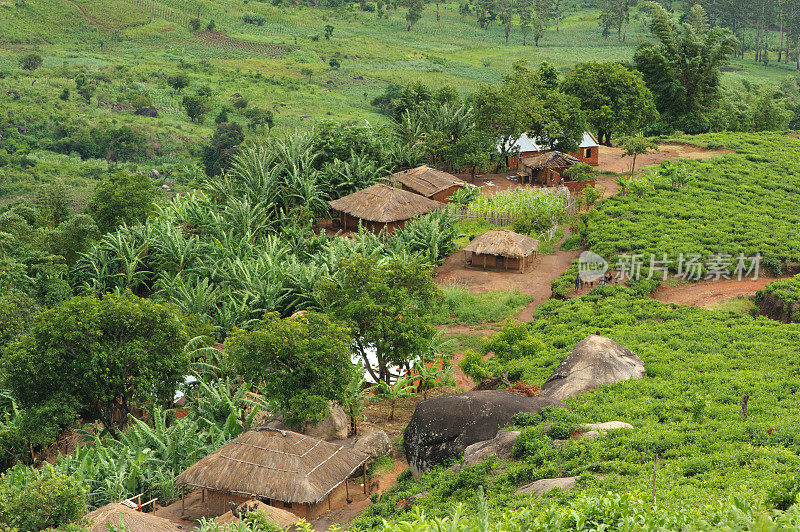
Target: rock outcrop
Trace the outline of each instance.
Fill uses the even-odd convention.
[[[302,427],[291,427],[284,423],[282,416],[278,415],[268,421],[267,427],[284,430],[290,430],[323,440],[329,441],[338,440],[344,440],[348,437],[349,431],[349,424],[347,416],[341,406],[332,403],[326,416],[322,420],[315,424],[307,424]]]
[[[462,462],[451,467],[450,470],[456,473],[460,472],[463,467],[467,467],[475,465],[492,456],[502,459],[511,459],[514,445],[520,435],[520,431],[510,431],[500,430],[493,439],[479,442],[469,445],[464,451]]]
[[[572,489],[575,485],[577,477],[564,477],[560,478],[541,479],[516,489],[515,494],[530,493],[544,494],[554,489],[560,489],[564,491]]]
[[[375,430],[364,435],[358,438],[354,444],[353,449],[368,455],[371,462],[378,458],[390,455],[392,449],[390,440],[387,434],[382,430]]]
[[[547,406],[564,406],[561,401],[548,397],[526,397],[506,391],[492,390],[494,391],[477,391],[425,400],[419,403],[405,432],[404,439],[404,450],[411,470],[415,478],[448,459],[456,456],[474,443],[493,439],[497,435],[498,429],[510,423],[514,415],[520,412],[537,413]]]
[[[591,335],[578,343],[543,385],[541,395],[561,400],[594,390],[605,384],[612,384],[632,378],[642,378],[645,374],[644,362],[630,350],[607,338],[597,335]]]

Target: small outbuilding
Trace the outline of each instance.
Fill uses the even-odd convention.
[[[508,159],[507,163],[509,168],[514,169],[521,169],[521,159],[528,157],[536,156],[552,152],[552,149],[545,143],[540,143],[533,137],[523,133],[519,138],[507,144],[508,149],[512,154]],[[582,162],[595,166],[599,165],[599,145],[595,137],[591,132],[585,131],[577,148],[574,152],[570,152],[570,155]],[[498,146],[498,151],[502,152],[502,144]]]
[[[366,227],[376,232],[384,228],[389,232],[402,228],[409,219],[435,210],[443,206],[443,204],[412,192],[380,183],[330,202],[331,208],[339,212],[341,225],[344,230],[358,230],[359,222]]]
[[[493,229],[475,237],[464,250],[466,263],[470,266],[503,270],[515,270],[522,272],[535,261],[539,245],[539,240],[502,229]]]
[[[578,159],[570,155],[557,151],[552,151],[536,155],[520,158],[520,164],[522,172],[521,182],[549,187],[554,187],[560,185],[563,178],[563,174],[565,170],[580,162]]]
[[[87,514],[85,518],[89,523],[90,530],[94,532],[105,532],[109,530],[108,525],[119,528],[121,520],[126,532],[180,532],[179,528],[170,521],[164,518],[156,516],[151,513],[145,513],[121,503],[110,503]]]
[[[390,182],[400,185],[403,190],[409,191],[439,202],[446,202],[457,190],[466,186],[465,182],[446,172],[424,165],[414,168],[398,172],[390,176]]]
[[[300,517],[311,520],[328,511],[344,506],[350,497],[347,481],[368,459],[367,455],[349,448],[290,431],[260,427],[246,432],[200,460],[177,477],[177,485],[202,490],[203,501],[211,518],[222,515],[233,506],[238,506],[252,499],[286,510]]]

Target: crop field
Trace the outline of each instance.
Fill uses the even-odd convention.
[[[491,509],[534,507],[539,510],[553,506],[570,505],[583,496],[608,492],[640,494],[651,499],[654,454],[658,455],[655,496],[661,510],[695,509],[713,501],[742,497],[755,502],[780,496],[780,484],[800,466],[794,421],[800,413],[795,396],[800,388],[800,378],[794,370],[795,346],[800,339],[800,327],[734,313],[671,306],[636,296],[627,289],[607,287],[573,300],[549,302],[541,306],[530,324],[508,325],[461,366],[472,378],[503,375],[541,385],[578,340],[597,332],[633,350],[644,360],[647,374],[643,379],[626,381],[568,401],[569,412],[554,411],[549,421],[574,427],[579,423],[618,420],[633,424],[633,429],[614,432],[603,438],[569,441],[563,449],[555,448],[538,425],[523,429],[519,462],[489,461],[454,475],[439,468],[419,482],[406,481],[358,520],[358,529],[369,529],[383,512],[392,513],[396,501],[426,490],[431,492],[416,503],[428,516],[449,515],[459,502],[474,507],[479,498],[477,485],[483,485]],[[553,492],[547,496],[513,495],[515,487],[538,479],[579,475],[579,487],[570,492]],[[742,395],[750,395],[746,420],[742,418]],[[482,354],[493,350],[495,357],[483,362]]]
[[[676,187],[656,177],[654,188],[643,194],[618,195],[603,201],[593,215],[589,224],[587,238],[592,250],[609,259],[622,254],[641,254],[648,262],[651,253],[660,259],[667,253],[674,270],[679,256],[699,255],[705,258],[715,254],[755,256],[759,252],[763,257],[763,264],[779,274],[783,265],[800,261],[800,235],[798,225],[800,213],[794,208],[796,192],[800,186],[800,176],[794,155],[800,146],[798,139],[780,134],[737,135],[717,134],[693,138],[693,142],[703,143],[710,147],[723,146],[735,150],[735,154],[712,160],[681,162],[698,177],[684,187]]]

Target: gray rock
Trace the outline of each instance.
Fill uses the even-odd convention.
[[[631,424],[619,421],[608,421],[610,422],[587,424],[580,424],[581,428],[587,431],[605,432],[609,430],[626,429],[633,429],[633,426]]]
[[[459,454],[472,444],[493,439],[500,428],[510,423],[514,415],[520,412],[537,413],[547,406],[564,406],[562,402],[548,397],[526,397],[507,391],[490,390],[470,392],[456,395],[432,398],[419,403],[405,432],[404,439],[404,450],[412,473],[417,478],[442,462]]]
[[[492,456],[502,459],[509,459],[512,457],[513,447],[520,434],[520,431],[510,431],[500,430],[493,439],[475,443],[467,447],[464,451],[462,462],[454,465],[449,469],[455,473],[460,472],[463,467],[467,467],[475,465]]]
[[[554,489],[560,489],[564,491],[572,489],[575,485],[577,477],[564,477],[560,478],[541,479],[516,489],[515,494],[530,493],[544,494]]]
[[[542,386],[542,395],[561,400],[594,390],[605,384],[611,384],[632,378],[642,378],[645,374],[644,363],[638,356],[628,349],[607,338],[596,335],[591,335],[578,343]]]
[[[411,509],[415,502],[429,494],[429,492],[425,491],[411,496],[398,502],[395,509],[399,511],[407,511]]]
[[[348,419],[343,409],[338,405],[331,404],[328,413],[325,418],[314,425],[310,424],[306,424],[302,427],[292,427],[284,423],[282,416],[276,414],[266,425],[271,428],[296,431],[312,437],[327,441],[338,440],[344,440],[348,437],[349,427]]]
[[[353,446],[354,450],[359,451],[370,456],[371,460],[390,455],[392,449],[390,440],[387,434],[382,430],[375,430],[358,438]]]

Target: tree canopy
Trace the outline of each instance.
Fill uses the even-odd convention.
[[[171,404],[174,392],[188,370],[188,357],[184,351],[187,339],[183,324],[178,314],[169,307],[128,294],[107,295],[100,299],[90,296],[73,298],[36,316],[28,333],[8,345],[0,363],[5,385],[22,408],[35,412],[45,406],[61,413],[80,414],[88,419],[99,419],[112,434],[127,421],[126,416],[136,407],[143,407],[149,404]]]
[[[340,263],[338,283],[325,283],[320,286],[320,299],[326,312],[350,325],[354,331],[356,351],[361,355],[370,374],[375,381],[389,382],[398,375],[390,375],[390,366],[408,367],[411,360],[426,352],[435,333],[431,320],[433,312],[441,296],[439,290],[432,281],[432,271],[412,258],[381,259],[360,255],[354,255]],[[370,367],[368,353],[371,349],[375,350],[379,368]]]
[[[92,198],[87,206],[86,211],[96,222],[99,229],[105,233],[113,230],[122,223],[133,224],[143,222],[155,209],[156,190],[148,177],[142,174],[131,174],[124,172],[117,172],[98,185]]]
[[[612,135],[627,135],[634,134],[657,119],[658,113],[655,108],[652,94],[644,82],[641,73],[628,69],[620,63],[614,62],[599,63],[595,62],[579,63],[566,76],[562,84],[562,91],[577,98],[590,126],[597,131],[600,144],[610,145]]]
[[[255,382],[257,388],[269,402],[273,402],[290,425],[299,425],[307,421],[318,421],[325,415],[329,401],[344,403],[347,386],[353,379],[357,369],[351,362],[351,338],[349,329],[333,322],[322,314],[310,312],[297,317],[281,319],[278,313],[267,313],[259,329],[253,331],[235,330],[225,342],[226,349],[239,373],[247,379]]]
[[[634,56],[634,62],[654,96],[655,102],[665,127],[672,130],[677,129],[690,133],[698,133],[710,130],[709,116],[715,108],[720,98],[720,68],[735,49],[737,42],[729,29],[709,26],[706,13],[700,5],[694,5],[687,15],[686,22],[680,23],[675,21],[670,13],[661,5],[653,2],[647,2],[642,7],[652,15],[650,30],[657,41],[640,45]]]

